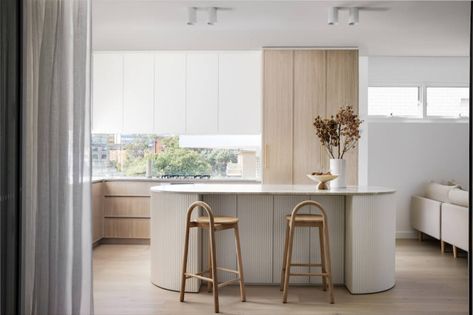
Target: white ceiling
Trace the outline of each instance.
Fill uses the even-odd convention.
[[[176,1],[138,0],[92,0],[93,50],[125,50],[256,49],[269,46],[359,47],[361,55],[412,56],[467,56],[469,52],[469,1],[278,1]],[[229,8],[218,12],[218,23],[213,26],[207,26],[205,12],[198,13],[199,23],[194,26],[186,26],[188,6],[216,6]],[[344,11],[340,12],[339,25],[329,26],[327,22],[327,11],[329,6],[359,6],[365,8],[360,11],[360,23],[355,26],[347,26],[348,13]]]

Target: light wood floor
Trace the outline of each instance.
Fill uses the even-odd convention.
[[[290,287],[288,304],[281,304],[281,293],[277,286],[247,286],[247,303],[240,303],[238,287],[227,287],[221,290],[220,309],[222,314],[274,314],[379,314],[383,315],[398,314],[414,315],[419,314],[468,314],[468,275],[466,258],[453,259],[451,252],[441,256],[438,243],[430,241],[419,242],[415,240],[402,240],[397,242],[396,267],[396,287],[384,293],[365,295],[350,295],[344,287],[337,287],[335,291],[335,305],[329,305],[327,294],[317,287]],[[150,261],[149,256],[149,245],[100,245],[94,251],[94,295],[95,311],[97,315],[186,314],[213,314],[212,296],[205,291],[198,294],[186,294],[187,303],[180,303],[178,293],[162,290],[151,284],[149,278]]]

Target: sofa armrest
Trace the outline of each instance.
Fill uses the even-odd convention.
[[[443,241],[460,248],[468,252],[468,227],[469,217],[468,208],[448,203],[442,204],[441,217],[441,238]]]
[[[413,196],[411,199],[411,207],[410,212],[411,220],[411,224],[413,228],[419,231],[429,235],[437,239],[441,239],[441,227],[440,223],[441,213],[441,202],[418,196]]]

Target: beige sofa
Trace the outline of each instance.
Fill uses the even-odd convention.
[[[420,239],[422,234],[426,234],[441,241],[441,251],[444,252],[445,247],[445,243],[452,245],[454,257],[457,257],[457,247],[468,252],[468,224],[469,220],[468,207],[469,196],[467,191],[461,190],[457,185],[443,185],[435,183],[429,183],[426,187],[424,196],[413,196],[411,200],[411,224],[413,228],[419,232]]]

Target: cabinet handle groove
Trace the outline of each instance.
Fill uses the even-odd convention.
[[[269,145],[267,144],[265,144],[264,151],[264,168],[267,169],[269,168]]]

